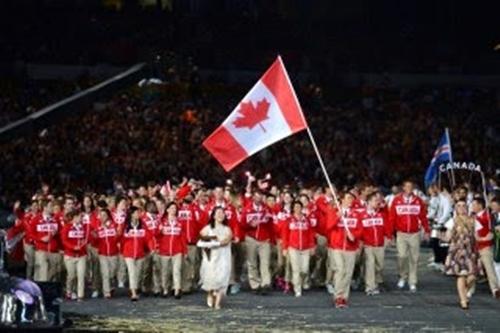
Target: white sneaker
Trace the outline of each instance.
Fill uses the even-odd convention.
[[[333,285],[331,284],[327,284],[327,286],[326,284],[327,292],[331,295],[335,294],[335,289]]]
[[[71,300],[77,300],[78,298],[76,293],[74,292],[72,292],[71,295]]]
[[[93,291],[91,295],[91,299],[92,298],[94,299],[99,297],[99,292],[97,291]]]
[[[436,265],[438,265],[434,262],[432,262],[428,264],[427,267],[432,268],[436,268]]]
[[[367,290],[366,293],[367,296],[373,296],[381,294],[379,293],[381,292],[377,289],[372,289],[374,290]]]
[[[303,294],[299,291],[298,291],[296,292],[295,293],[295,297],[301,297],[302,295]]]
[[[125,285],[123,281],[120,281],[118,284],[118,288],[125,288]]]
[[[410,285],[409,290],[411,293],[415,293],[417,292],[417,288],[416,285]]]
[[[471,289],[470,288],[467,292],[466,296],[468,300],[469,299],[470,300],[472,298],[473,294],[474,291]]]
[[[406,285],[406,281],[403,279],[399,279],[398,284],[397,282],[397,286],[399,289],[403,289]]]

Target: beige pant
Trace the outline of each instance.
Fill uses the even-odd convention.
[[[333,261],[332,265],[335,269],[334,278],[335,276],[335,298],[342,298],[347,300],[349,298],[350,290],[350,286],[355,265],[356,261],[356,251],[348,251],[329,249],[329,255],[330,261]]]
[[[493,251],[492,247],[488,247],[480,250],[479,254],[482,265],[486,273],[490,289],[494,296],[495,291],[499,288],[498,281],[495,270],[495,266],[493,258]]]
[[[90,277],[91,285],[91,289],[94,291],[100,291],[102,288],[102,282],[100,266],[98,250],[96,248],[88,244],[87,249],[87,263],[88,271],[86,275]]]
[[[249,282],[251,289],[256,289],[260,287],[270,287],[271,282],[270,265],[271,246],[269,241],[258,241],[251,237],[247,236],[245,240],[248,271]]]
[[[294,292],[301,292],[304,285],[309,274],[310,262],[311,254],[311,250],[300,250],[289,248],[288,253],[290,260],[291,267],[292,271],[292,283],[294,287]]]
[[[23,246],[24,253],[24,257],[26,264],[26,278],[32,280],[33,280],[34,276],[35,258],[35,251],[34,246],[30,244],[24,243]]]
[[[118,257],[118,282],[121,285],[125,285],[128,279],[127,270],[127,266],[125,260],[125,259],[121,253]]]
[[[243,272],[245,259],[245,243],[240,241],[239,243],[232,243],[231,254],[232,255],[231,259],[232,269],[231,267],[230,286],[241,282],[241,277]]]
[[[384,259],[385,246],[377,247],[365,246],[364,248],[365,268],[365,291],[376,289],[383,281],[383,277]]]
[[[118,256],[108,256],[100,255],[99,257],[100,269],[102,281],[102,287],[104,296],[110,295],[111,291],[111,281],[115,280],[117,276],[118,266]]]
[[[182,272],[183,254],[177,254],[173,256],[160,256],[161,268],[161,283],[164,294],[171,290],[171,282],[173,279],[173,290],[181,290],[182,286],[181,284]]]
[[[187,256],[185,256],[183,260],[182,271],[182,291],[187,293],[197,289],[197,285],[199,280],[200,262],[200,255],[199,248],[195,245],[188,245],[188,251]]]
[[[333,248],[328,248],[327,251],[328,255],[327,256],[327,279],[326,283],[329,284],[334,284],[335,280],[334,281],[336,269],[335,257]]]
[[[144,292],[151,290],[154,293],[159,293],[161,285],[161,265],[159,255],[155,253],[150,253],[145,256],[142,270],[141,283],[141,287]]]
[[[59,277],[61,269],[61,253],[54,253],[43,251],[35,251],[35,255],[34,280],[42,282],[59,282]]]
[[[124,258],[128,274],[129,286],[130,290],[137,290],[139,286],[139,283],[141,275],[144,258],[135,259],[133,258]]]
[[[74,283],[76,278],[77,284],[77,295],[80,299],[84,298],[86,266],[87,260],[86,256],[77,257],[73,257],[64,255],[64,263],[66,270],[67,274],[66,279],[66,292],[69,293],[74,291]]]
[[[418,261],[420,249],[420,233],[409,233],[397,232],[397,237],[396,244],[398,255],[398,264],[399,274],[401,279],[408,280],[409,285],[417,285],[418,279],[417,277]]]

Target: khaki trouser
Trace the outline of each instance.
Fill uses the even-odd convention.
[[[102,282],[100,266],[98,250],[94,247],[88,244],[87,249],[87,258],[88,276],[90,276],[91,286],[92,291],[98,291],[102,289]]]
[[[118,256],[118,281],[119,285],[125,285],[128,279],[127,271],[127,267],[124,256],[120,254]]]
[[[77,284],[77,295],[80,299],[84,298],[85,284],[85,280],[86,266],[87,260],[86,256],[77,257],[73,257],[64,255],[64,263],[66,270],[67,274],[66,279],[66,293],[73,292],[74,288],[74,282],[76,278]]]
[[[241,278],[243,271],[245,259],[245,243],[241,241],[238,243],[232,243],[231,254],[232,255],[231,259],[232,269],[231,267],[230,286],[241,282]]]
[[[144,258],[136,258],[138,259],[130,258],[124,258],[128,274],[129,286],[130,290],[138,290],[141,275]]]
[[[159,255],[156,253],[150,253],[145,256],[143,264],[141,280],[141,289],[145,292],[151,289],[153,293],[159,293],[161,285],[161,265]]]
[[[398,255],[398,264],[399,274],[401,279],[408,280],[409,285],[417,285],[418,279],[417,277],[418,261],[420,249],[420,233],[409,233],[397,232],[397,237],[396,244]]]
[[[161,268],[161,283],[164,294],[171,290],[171,282],[173,279],[173,290],[181,290],[182,286],[181,285],[182,272],[183,254],[177,254],[173,256],[160,256]]]
[[[495,266],[493,258],[493,251],[492,247],[487,247],[479,250],[479,254],[482,265],[486,273],[490,289],[494,296],[495,291],[499,288],[498,281],[495,270]]]
[[[310,249],[306,250],[300,250],[289,248],[288,253],[290,260],[292,272],[292,283],[294,287],[294,291],[297,293],[302,291],[302,288],[306,282],[307,277],[309,274],[311,251]]]
[[[183,260],[182,271],[182,291],[187,293],[193,291],[191,290],[196,290],[199,279],[200,263],[200,255],[199,248],[195,245],[188,245],[188,251],[187,256],[185,256]]]
[[[42,282],[58,282],[59,274],[61,270],[60,266],[61,264],[61,254],[57,252],[58,253],[54,253],[43,251],[35,251],[35,263],[34,280]]]
[[[379,284],[383,283],[383,276],[382,274],[384,266],[384,256],[385,248],[384,246],[378,247],[365,246],[364,248],[365,268],[365,290],[367,291],[377,289]]]
[[[332,265],[335,269],[334,277],[335,279],[335,298],[342,298],[347,300],[349,298],[350,290],[350,286],[356,260],[356,251],[348,251],[333,249],[329,249],[329,253],[330,261],[333,261]]]
[[[335,279],[335,275],[336,269],[337,271],[335,260],[334,251],[332,248],[328,248],[327,251],[328,255],[327,256],[328,263],[327,261],[327,279],[326,283],[329,284],[334,284],[335,282],[334,277]]]
[[[315,286],[324,286],[326,280],[328,275],[327,266],[328,266],[327,261],[328,252],[327,249],[327,238],[321,235],[317,234],[316,237],[316,246],[315,255],[313,256],[312,271],[310,277],[311,278],[307,277],[307,284],[310,284],[310,279]]]
[[[33,280],[34,276],[35,258],[35,250],[33,245],[31,244],[24,243],[23,246],[24,253],[24,257],[26,264],[26,278],[32,280]]]
[[[118,266],[118,256],[109,256],[99,255],[100,270],[102,279],[102,287],[104,296],[110,295],[111,291],[111,281],[115,281],[117,276]]]
[[[257,289],[260,287],[270,287],[271,282],[270,265],[271,246],[269,241],[258,241],[251,237],[247,236],[245,240],[249,282],[251,289]]]

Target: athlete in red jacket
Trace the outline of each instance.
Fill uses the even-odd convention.
[[[141,210],[136,207],[131,207],[126,218],[126,222],[118,227],[123,229],[121,244],[121,252],[124,258],[127,269],[132,302],[133,301],[138,301],[138,296],[137,291],[139,286],[144,258],[148,250],[151,243],[150,240],[151,235],[146,228],[144,228],[140,220]]]
[[[383,283],[384,256],[386,239],[392,239],[392,228],[388,222],[385,213],[380,208],[380,202],[381,198],[377,192],[372,192],[367,197],[367,208],[359,213],[359,218],[363,229],[363,233],[365,268],[365,292],[369,295],[375,295],[380,293],[378,286]]]
[[[250,287],[255,292],[267,293],[270,289],[271,280],[270,267],[271,243],[273,235],[273,225],[272,216],[267,207],[263,202],[263,194],[256,190],[253,195],[253,199],[252,204],[244,208],[241,215],[241,223],[245,230],[246,235],[245,239],[245,243],[247,250],[247,263]]]
[[[473,199],[471,206],[471,211],[475,219],[477,225],[476,236],[476,244],[482,265],[486,273],[492,295],[497,298],[500,298],[500,288],[495,270],[495,266],[493,258],[493,236],[491,224],[491,217],[489,213],[486,209],[484,199],[478,197]]]
[[[294,288],[295,296],[300,298],[303,287],[309,273],[309,265],[311,255],[314,251],[316,244],[315,234],[316,220],[311,218],[303,213],[303,204],[299,201],[295,201],[292,206],[292,215],[284,222],[282,230],[282,240],[284,255],[289,257],[292,271],[292,283]]]
[[[56,282],[56,278],[60,271],[61,260],[61,256],[59,252],[60,248],[60,241],[59,232],[60,224],[53,214],[53,207],[50,201],[43,200],[41,204],[42,212],[33,217],[31,225],[35,248],[35,272],[34,276],[35,280],[45,282],[47,281]]]
[[[410,286],[410,292],[416,292],[417,288],[417,273],[418,261],[420,250],[420,231],[422,227],[425,232],[425,240],[429,239],[429,235],[430,231],[427,216],[427,211],[426,206],[422,200],[413,193],[414,189],[414,183],[406,180],[403,184],[403,192],[394,198],[389,211],[389,222],[393,227],[396,232],[397,237],[398,265],[400,278],[398,282],[398,288],[404,288],[407,280]]]
[[[112,215],[108,209],[104,208],[99,211],[99,217],[97,220],[97,227],[92,231],[93,236],[96,240],[96,246],[99,257],[100,269],[102,279],[103,293],[104,297],[108,299],[111,297],[113,289],[111,286],[111,281],[117,277],[118,267],[118,260],[120,231],[117,224],[112,219]]]
[[[74,210],[66,214],[67,225],[66,223],[61,232],[62,243],[64,250],[64,264],[67,272],[66,281],[66,295],[69,300],[74,292],[74,280],[76,279],[77,288],[76,288],[78,300],[82,300],[84,297],[87,254],[87,246],[89,238],[89,228],[82,223],[82,214]]]
[[[347,192],[341,196],[341,204],[340,211],[328,205],[326,210],[327,222],[328,246],[328,254],[329,266],[335,269],[334,276],[335,282],[334,301],[336,308],[343,308],[348,306],[348,302],[350,291],[350,285],[356,261],[357,252],[359,248],[362,235],[362,227],[356,210],[352,209],[352,204],[354,197],[351,193]]]

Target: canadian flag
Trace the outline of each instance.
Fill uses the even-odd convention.
[[[307,124],[282,60],[279,55],[272,65],[252,88],[224,122],[203,142],[203,146],[218,160],[225,170],[229,171],[251,155],[280,140],[307,128]]]

